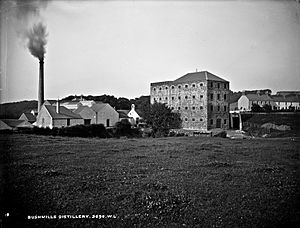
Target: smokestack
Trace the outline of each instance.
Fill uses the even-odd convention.
[[[58,98],[56,105],[56,112],[59,113],[60,113],[60,105],[59,100]]]
[[[38,96],[38,112],[39,112],[44,102],[44,58],[39,58],[39,79]]]

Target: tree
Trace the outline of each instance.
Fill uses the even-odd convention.
[[[269,104],[264,104],[263,106],[263,110],[266,112],[271,112],[272,110],[272,106]]]
[[[147,120],[147,123],[152,127],[153,133],[156,136],[164,136],[168,135],[170,129],[174,129],[181,128],[181,125],[182,121],[180,117],[180,113],[174,112],[164,104],[160,103],[155,103],[150,105],[150,114]]]
[[[254,112],[261,112],[264,110],[257,104],[253,104],[251,108],[251,111]]]

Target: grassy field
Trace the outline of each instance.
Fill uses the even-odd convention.
[[[93,226],[122,227],[273,227],[298,227],[300,214],[299,202],[300,196],[299,166],[300,138],[235,140],[209,137],[194,137],[130,139],[100,139],[74,138],[13,134],[0,136],[1,164],[1,184],[4,189],[1,200],[1,211],[3,227],[10,225],[14,227],[85,227]],[[90,218],[57,219],[59,215],[90,215]],[[48,215],[50,219],[26,219],[30,215]],[[93,215],[114,216],[113,218],[91,218]],[[50,216],[58,216],[51,220]]]

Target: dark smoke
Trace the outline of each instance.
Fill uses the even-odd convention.
[[[27,39],[28,37],[28,41],[27,46],[31,54],[35,57],[39,59],[43,59],[46,51],[45,48],[45,46],[47,42],[47,37],[46,26],[41,23],[43,22],[39,22],[39,23],[33,25],[32,29],[30,29],[26,34]]]

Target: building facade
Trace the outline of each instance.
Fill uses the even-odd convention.
[[[55,106],[49,105],[45,105],[45,104],[42,106],[40,111],[39,111],[35,125],[39,127],[47,127],[51,128],[56,127],[60,128],[61,127],[65,127],[77,125],[84,124],[84,120],[82,119],[80,115],[76,114],[64,107],[59,105],[59,103]]]
[[[229,129],[229,82],[207,71],[203,71],[201,72],[189,73],[173,81],[168,81],[151,83],[150,101],[153,105],[154,102],[164,103],[175,112],[179,112],[181,115],[183,129],[206,131],[216,128]]]
[[[119,113],[112,107],[107,103],[100,103],[96,104],[96,103],[91,106],[92,107],[86,106],[80,106],[75,110],[73,112],[81,116],[84,120],[84,124],[88,125],[89,124],[102,124],[106,127],[111,127],[115,125],[119,120]]]

